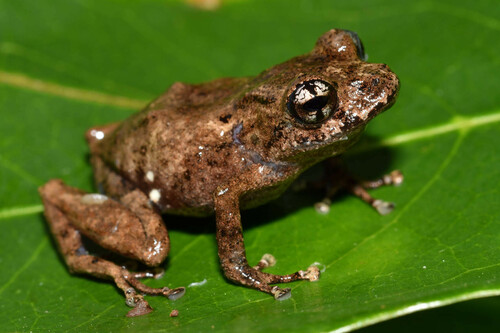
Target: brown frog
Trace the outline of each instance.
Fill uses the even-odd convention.
[[[139,282],[139,278],[153,276],[148,272],[136,273],[103,258],[89,253],[82,240],[82,234],[107,250],[154,267],[162,263],[169,252],[169,237],[160,213],[196,216],[215,214],[218,252],[222,269],[229,280],[273,295],[275,299],[285,299],[290,296],[290,289],[270,285],[300,280],[318,280],[320,271],[314,266],[288,275],[276,275],[263,272],[263,268],[272,264],[272,257],[266,255],[257,266],[250,266],[246,258],[239,210],[261,205],[279,196],[299,174],[314,164],[342,153],[355,143],[369,121],[394,103],[399,87],[398,77],[385,65],[366,63],[362,43],[354,32],[343,30],[330,30],[320,37],[312,51],[266,70],[256,77],[220,79],[201,84],[176,83],[143,110],[122,123],[92,128],[87,133],[96,183],[102,194],[90,194],[68,186],[59,180],[51,180],[39,189],[45,208],[45,216],[70,271],[113,280],[126,296],[126,304],[134,308],[127,315],[136,316],[153,311],[141,294],[162,295],[174,300],[184,294],[185,288],[151,288]],[[382,213],[390,211],[390,204],[371,198],[364,188],[399,182],[402,177],[395,175],[369,183],[354,183],[345,173],[329,174]]]

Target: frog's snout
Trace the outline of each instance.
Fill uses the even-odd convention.
[[[390,72],[390,78],[391,84],[386,85],[388,90],[389,90],[388,95],[388,101],[387,105],[385,109],[387,109],[393,105],[394,104],[399,93],[400,86],[400,82],[398,76],[388,68]]]
[[[390,70],[388,66],[384,64],[378,64],[375,72],[368,78],[363,82],[365,83],[357,86],[360,97],[359,101],[362,106],[361,110],[362,110],[361,114],[367,115],[365,121],[373,118],[382,112],[390,108],[395,102],[399,91],[400,81],[396,74]]]

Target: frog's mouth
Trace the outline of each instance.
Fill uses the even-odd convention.
[[[389,109],[394,105],[399,94],[399,90],[400,86],[398,78],[395,76],[397,83],[395,88],[392,92],[388,97],[388,101],[385,103],[380,103],[374,106],[374,107],[369,113],[367,120],[368,121],[374,118],[381,113]]]
[[[290,162],[298,163],[304,166],[315,164],[325,159],[339,155],[347,150],[359,140],[364,129],[364,125],[361,125],[345,132],[330,136],[329,138],[322,140],[316,140],[314,139],[305,141],[294,145],[292,152],[285,159]]]

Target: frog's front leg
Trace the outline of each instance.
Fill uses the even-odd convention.
[[[169,240],[167,231],[161,218],[151,207],[146,196],[141,192],[137,190],[127,193],[116,201],[99,194],[89,194],[66,185],[61,180],[51,180],[39,189],[45,208],[45,216],[63,257],[71,272],[88,274],[101,278],[112,279],[115,283],[124,293],[126,297],[126,304],[135,308],[129,311],[128,316],[136,316],[146,314],[153,310],[140,294],[161,295],[174,299],[181,297],[184,293],[184,288],[171,289],[167,288],[151,288],[139,282],[137,278],[148,276],[140,273],[134,273],[109,261],[88,253],[83,244],[80,232],[104,248],[122,255],[142,262],[149,266],[157,266],[164,260],[168,253],[169,247]]]
[[[245,251],[240,213],[239,201],[240,197],[239,187],[236,183],[231,186],[218,188],[214,196],[216,219],[216,234],[218,246],[218,253],[221,265],[226,277],[232,281],[273,295],[275,299],[282,300],[289,298],[291,294],[291,289],[287,288],[283,289],[277,286],[270,286],[270,284],[285,283],[300,280],[306,280],[315,281],[319,279],[320,272],[318,268],[314,266],[309,267],[305,272],[301,270],[291,274],[285,275],[276,275],[263,272],[261,270],[265,265],[260,264],[254,267],[252,267],[248,264]]]

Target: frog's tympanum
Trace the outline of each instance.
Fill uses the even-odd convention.
[[[134,308],[127,315],[136,316],[152,311],[142,294],[162,295],[175,300],[186,292],[183,287],[173,289],[148,287],[137,279],[153,275],[146,272],[137,273],[93,253],[85,245],[82,235],[109,251],[154,267],[163,263],[169,251],[169,237],[160,213],[199,216],[215,215],[218,252],[223,273],[231,281],[272,295],[279,300],[289,298],[291,289],[271,285],[299,280],[313,281],[319,279],[319,271],[315,266],[286,275],[276,275],[263,272],[263,268],[273,263],[268,255],[254,267],[247,262],[239,210],[261,205],[279,196],[299,174],[314,164],[341,154],[354,144],[369,121],[394,103],[398,90],[398,77],[384,64],[366,63],[362,43],[354,32],[343,30],[331,30],[322,35],[311,52],[275,66],[254,77],[238,78],[224,78],[201,84],[176,83],[143,110],[123,122],[92,128],[87,133],[96,184],[101,194],[90,194],[68,186],[59,180],[52,180],[40,188],[47,221],[70,271],[113,280],[126,296],[126,304]],[[390,204],[370,197],[364,188],[399,182],[400,176],[394,175],[368,184],[341,181],[349,189],[383,214],[390,210]]]

